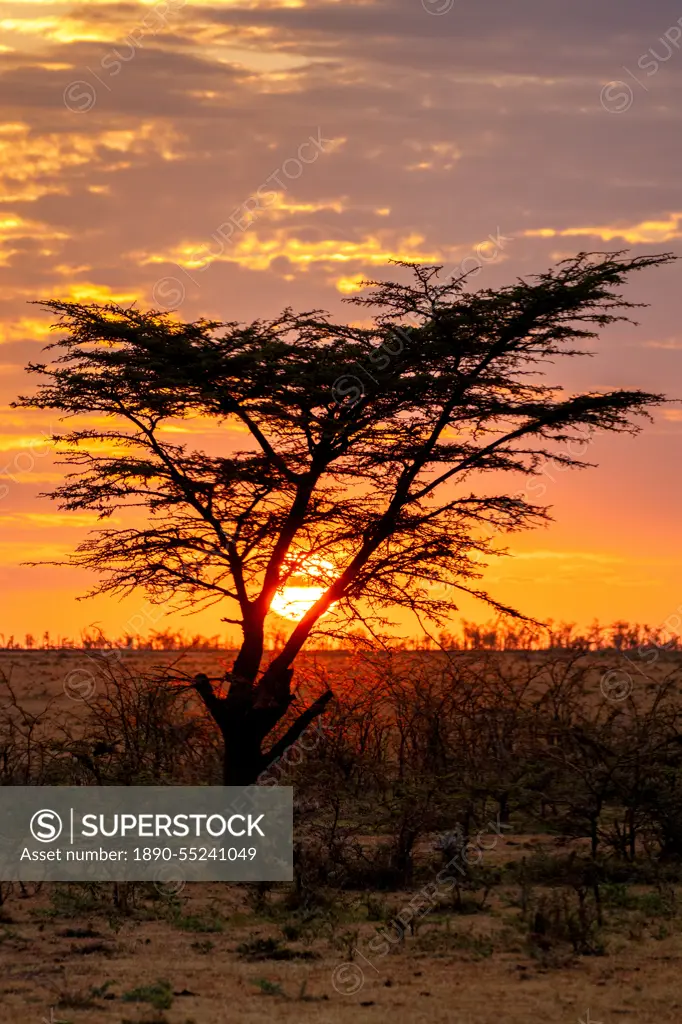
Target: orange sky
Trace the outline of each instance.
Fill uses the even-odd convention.
[[[438,5],[404,0],[380,3],[203,2],[55,4],[32,1],[4,3],[0,21],[0,577],[2,599],[1,634],[77,633],[95,621],[111,632],[169,625],[150,613],[144,597],[75,603],[89,581],[76,571],[21,566],[23,560],[66,555],[93,524],[90,516],[65,514],[37,495],[60,478],[43,437],[55,426],[48,417],[10,409],[12,398],[33,386],[22,370],[46,341],[48,318],[29,300],[52,297],[176,307],[187,320],[202,315],[227,320],[274,316],[286,305],[305,310],[317,305],[350,320],[353,310],[340,304],[362,276],[391,277],[390,258],[407,258],[475,270],[472,287],[496,287],[581,250],[681,251],[682,221],[679,187],[682,54],[673,53],[652,72],[639,60],[678,16],[668,2],[553,5],[540,2]],[[513,557],[492,564],[484,581],[495,597],[540,618],[661,623],[680,606],[678,523],[682,406],[674,401],[636,438],[596,439],[587,456],[599,469],[552,474],[533,495],[553,506],[554,525],[513,539]],[[562,365],[557,375],[568,388],[638,387],[680,398],[679,267],[673,265],[638,276],[627,296],[652,305],[637,312],[640,326],[616,325],[603,334],[593,359]],[[235,439],[191,425],[192,443],[218,450]],[[218,610],[194,619],[171,619],[188,630],[221,632]],[[465,602],[464,616],[487,619],[486,610]],[[267,190],[267,205],[253,201]]]

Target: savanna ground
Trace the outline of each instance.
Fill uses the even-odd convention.
[[[679,656],[658,651],[655,658],[634,652],[430,655],[368,660],[341,654],[308,655],[300,673],[311,691],[325,672],[340,696],[306,753],[278,767],[278,781],[296,787],[296,869],[292,884],[85,885],[3,884],[0,888],[0,1019],[15,1022],[218,1024],[271,1020],[365,1024],[378,1021],[478,1024],[548,1020],[560,1022],[678,1021],[682,1015],[679,968],[682,957],[682,799],[681,786],[682,674]],[[103,657],[78,651],[10,651],[0,655],[0,670],[9,683],[0,702],[0,784],[119,784],[127,780],[174,784],[212,780],[216,741],[189,689],[161,682],[169,664],[173,676],[224,672],[226,654],[139,652]],[[96,758],[92,749],[105,741],[111,749]]]

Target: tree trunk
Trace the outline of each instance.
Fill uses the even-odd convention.
[[[246,786],[254,784],[264,769],[261,747],[263,737],[244,721],[240,722],[237,720],[221,730],[224,744],[223,765],[223,786]]]
[[[287,712],[292,699],[289,690],[291,670],[275,681],[273,697],[243,680],[234,678],[226,698],[217,696],[208,678],[203,673],[195,676],[194,685],[221,732],[224,745],[223,768],[223,786],[253,786],[266,769],[281,758],[289,747],[295,744],[305,730],[322,712],[334,694],[328,690],[296,718],[286,733],[267,750],[262,751],[265,739]]]

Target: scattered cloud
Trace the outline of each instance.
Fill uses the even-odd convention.
[[[523,232],[524,236],[528,238],[581,237],[593,237],[607,242],[620,239],[634,245],[640,245],[671,241],[682,237],[682,213],[671,213],[666,220],[648,220],[633,224],[614,225],[557,229],[550,228],[530,229]]]
[[[58,527],[72,529],[79,529],[85,527],[96,527],[99,518],[93,513],[76,513],[72,512],[64,513],[40,512],[18,512],[14,513],[5,513],[2,520],[9,526],[13,526],[19,529],[48,528]],[[119,522],[114,516],[107,521],[112,523]]]
[[[391,241],[379,235],[366,235],[356,241],[339,238],[328,238],[316,240],[297,237],[284,230],[277,230],[267,237],[252,228],[231,240],[228,247],[216,242],[217,252],[199,242],[185,243],[167,252],[158,254],[140,253],[130,255],[140,265],[172,263],[190,269],[202,268],[214,262],[231,262],[252,270],[267,270],[277,260],[285,260],[294,267],[305,269],[313,264],[356,263],[369,266],[386,265],[392,261],[435,262],[446,257],[441,251],[426,248],[424,236],[413,234]]]
[[[340,301],[360,290],[362,279],[401,275],[391,260],[444,263],[447,273],[476,252],[476,241],[500,232],[511,240],[496,260],[481,261],[468,287],[499,287],[583,248],[682,251],[678,174],[682,145],[682,61],[670,61],[635,94],[631,110],[614,115],[601,107],[600,90],[646,49],[654,19],[669,23],[662,0],[618,7],[579,0],[568,6],[528,0],[521,12],[506,0],[457,4],[442,17],[432,17],[419,2],[305,0],[147,0],[133,4],[99,0],[74,6],[50,0],[7,4],[1,19],[3,66],[0,78],[0,401],[15,399],[23,366],[50,337],[50,320],[27,301],[60,297],[82,302],[152,303],[156,283],[169,273],[184,283],[177,316],[228,320],[275,316],[285,307],[328,308],[333,315],[353,320]],[[642,333],[625,336],[614,375],[613,348],[599,349],[586,387],[637,385],[652,391],[672,391],[670,351],[677,351],[676,266],[636,280],[631,296],[652,307],[637,313]],[[573,522],[564,549],[517,554],[527,569],[537,563],[551,582],[555,566],[605,567],[632,558],[632,550],[605,555],[583,550],[588,522]],[[2,461],[43,441],[40,421],[7,422],[0,417]],[[277,172],[272,202],[224,240],[218,231]],[[651,537],[632,527],[640,546],[663,544],[676,528],[676,480],[669,478],[664,489],[672,511]],[[660,473],[680,460],[673,425],[656,439]],[[630,448],[633,479],[646,477],[653,455],[643,440]],[[224,440],[191,422],[167,426],[168,438],[203,434],[216,449]],[[564,521],[593,478],[583,473],[555,514]],[[637,514],[615,496],[593,512],[617,522]],[[334,142],[310,164],[298,159],[300,145],[319,135]],[[566,367],[567,387],[582,387],[579,368]],[[601,474],[619,473],[608,448]],[[680,410],[664,409],[662,420],[680,422]],[[533,582],[519,585],[521,605]],[[30,479],[53,472],[42,463]]]
[[[586,562],[598,564],[619,564],[625,561],[624,556],[592,552],[570,551],[535,550],[537,551],[512,552],[514,560],[559,561],[573,563]]]
[[[673,337],[662,340],[652,340],[643,342],[643,347],[666,350],[682,350],[682,339]]]

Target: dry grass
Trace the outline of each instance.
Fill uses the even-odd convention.
[[[271,1021],[335,1024],[501,1024],[526,1024],[531,1020],[593,1024],[621,1019],[644,1024],[679,1022],[682,1012],[679,977],[681,918],[658,907],[649,890],[629,886],[627,898],[606,906],[602,956],[575,955],[568,943],[552,935],[533,938],[531,921],[521,910],[518,887],[498,886],[483,912],[458,915],[449,905],[429,914],[382,958],[372,957],[369,944],[383,923],[367,920],[369,897],[391,918],[411,899],[412,893],[336,893],[335,913],[321,916],[301,932],[294,917],[259,911],[242,886],[191,884],[174,903],[139,901],[130,917],[117,917],[113,904],[86,906],[56,898],[49,887],[24,899],[16,890],[0,910],[0,1021],[27,1024],[62,1021],[79,1024],[220,1024]],[[20,702],[34,714],[54,699],[62,712],[78,716],[83,706],[68,697],[63,684],[72,672],[95,665],[84,651],[0,652],[0,671],[10,675]],[[550,855],[564,852],[552,836],[518,834],[502,837],[485,861],[491,866],[510,865],[543,849]],[[121,654],[127,669],[146,673],[178,663],[178,653],[134,652]],[[225,670],[225,655],[202,650],[185,655],[180,664],[188,675],[200,670],[217,675]],[[614,654],[595,657],[590,686],[596,691],[603,673],[611,666],[625,668],[642,687],[647,679]],[[343,677],[350,656],[327,654],[315,658],[329,674]],[[640,667],[653,682],[679,663],[679,657]],[[268,948],[291,952],[291,959],[244,956],[248,948],[267,953]],[[342,990],[362,971],[362,986],[347,995]],[[535,886],[535,900],[551,899],[552,891]]]
[[[191,677],[199,671],[219,678],[231,664],[235,652],[210,650],[168,651],[143,651],[118,649],[91,652],[71,649],[55,650],[0,650],[0,675],[11,679],[24,707],[32,713],[37,713],[50,699],[62,700],[67,707],[80,701],[68,701],[69,688],[78,693],[78,683],[92,675],[96,680],[106,664],[114,668],[119,664],[125,671],[147,675],[172,670]],[[589,684],[596,697],[600,696],[600,684],[605,674],[612,672],[611,686],[628,685],[639,690],[659,681],[667,674],[682,665],[682,652],[650,651],[640,654],[636,650],[619,654],[611,650],[585,654]],[[350,652],[304,652],[297,662],[300,674],[306,678],[322,671],[333,685],[342,686],[354,658]],[[563,656],[556,652],[491,652],[461,651],[448,654],[470,665],[496,658],[504,665],[525,658],[538,664],[545,660],[557,660]],[[434,664],[449,656],[438,652],[403,652],[397,656],[405,667],[412,662]],[[564,657],[576,659],[576,652],[566,651]]]
[[[11,900],[5,907],[11,920],[0,926],[0,999],[3,1021],[25,1024],[54,1020],[84,1024],[135,1022],[215,1024],[270,1021],[340,1024],[465,1022],[469,1024],[519,1024],[538,1019],[577,1024],[589,1008],[593,1024],[621,1017],[643,1024],[679,1021],[682,1002],[679,991],[680,932],[651,921],[648,930],[632,940],[627,914],[608,931],[607,953],[600,957],[574,957],[565,949],[531,955],[523,932],[512,925],[519,913],[496,899],[490,913],[468,917],[439,915],[424,919],[419,929],[372,966],[363,958],[377,925],[359,920],[342,922],[333,935],[322,933],[306,942],[284,940],[280,925],[247,909],[241,889],[197,884],[181,895],[182,913],[193,921],[193,928],[181,927],[171,917],[118,921],[84,911],[68,917],[56,914],[45,893],[27,900]],[[249,960],[238,952],[238,946],[271,938],[281,948],[315,954],[315,958]],[[353,955],[353,970],[365,974],[361,989],[348,995],[334,989],[334,972],[349,959],[347,945],[361,950]],[[195,930],[209,913],[224,919],[224,930],[205,934]],[[401,894],[393,894],[393,906],[400,907]]]
[[[106,674],[107,667],[147,676],[170,671],[190,678],[200,671],[212,677],[221,677],[233,661],[234,652],[207,650],[180,652],[110,650],[106,651],[60,650],[39,650],[0,650],[0,678],[9,678],[24,708],[32,714],[38,714],[50,700],[60,701],[60,710],[75,711],[83,702],[77,698],[87,691],[88,680],[96,687],[98,678]],[[302,661],[307,671],[314,671],[317,664],[322,664],[327,672],[341,679],[352,655],[345,652],[303,655]]]

